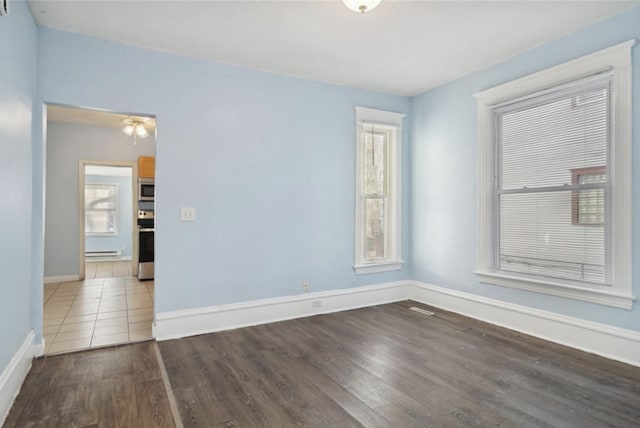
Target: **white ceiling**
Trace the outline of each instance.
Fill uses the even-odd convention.
[[[639,1],[411,1],[385,0],[374,10],[365,14],[354,13],[337,0],[300,1],[196,1],[184,0],[162,1],[58,1],[28,0],[37,25],[77,32],[135,45],[283,74],[388,93],[411,96],[453,80],[638,5]]]
[[[154,118],[136,115],[132,115],[98,110],[78,108],[58,105],[47,105],[47,120],[54,122],[64,122],[112,128],[125,128],[124,120],[129,119],[133,119],[138,120],[144,123],[146,128],[149,133],[155,132],[156,122]]]

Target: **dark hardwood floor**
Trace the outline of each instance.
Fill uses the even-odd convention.
[[[640,417],[640,369],[412,302],[397,303],[158,343],[184,427],[424,427],[490,426],[511,427],[639,427]],[[168,398],[152,342],[43,358],[36,361],[6,422],[7,427],[174,427]],[[432,317],[408,309],[415,305],[436,312]]]
[[[103,427],[107,428],[124,427],[175,427],[152,341],[136,344],[46,357],[35,360],[20,393],[9,414],[4,427]]]
[[[640,369],[412,302],[398,303],[164,342],[159,344],[184,427],[234,426],[387,427],[437,426],[566,427],[637,427],[640,423]],[[437,314],[430,316],[410,311],[409,306],[422,306]]]

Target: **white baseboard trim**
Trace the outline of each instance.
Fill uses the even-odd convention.
[[[550,341],[636,366],[640,366],[640,332],[616,327],[568,316],[510,303],[416,281],[410,281],[409,299],[474,318]]]
[[[267,299],[155,314],[154,334],[158,341],[165,340],[274,322],[383,304],[407,299],[410,285],[410,281],[401,281],[344,289]],[[315,306],[319,301],[321,306]]]
[[[73,281],[78,281],[79,279],[79,275],[64,275],[62,276],[52,276],[44,277],[44,282],[45,284],[52,283],[64,282]]]
[[[405,300],[409,299],[444,309],[553,342],[640,367],[640,332],[616,327],[528,307],[416,281],[407,280],[367,286],[275,298],[162,313],[157,313],[153,327],[154,337],[160,341],[281,321],[327,313],[336,312]],[[321,306],[314,306],[319,301]]]
[[[39,343],[34,343],[33,346],[33,358],[38,358],[43,356],[46,348],[46,345],[44,337],[41,337],[41,342]]]
[[[0,376],[0,427],[3,424],[13,404],[30,369],[34,354],[34,344],[35,334],[32,329],[27,335],[24,341]]]

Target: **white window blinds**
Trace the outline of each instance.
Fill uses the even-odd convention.
[[[377,129],[372,125],[363,125],[362,137],[363,141],[362,147],[363,151],[363,184],[365,240],[363,258],[368,261],[384,259],[386,255],[386,222],[388,205],[388,156],[389,132]]]
[[[611,181],[609,177],[609,154],[611,142],[611,76],[606,73],[546,90],[494,108],[496,149],[496,251],[494,264],[499,270],[552,278],[606,285],[610,282],[610,207]]]
[[[85,233],[88,235],[116,235],[118,232],[118,217],[117,212],[118,188],[118,184],[103,184],[87,183],[85,186]]]

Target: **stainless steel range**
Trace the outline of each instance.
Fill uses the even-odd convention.
[[[138,279],[143,280],[154,279],[154,235],[155,231],[154,210],[138,210],[138,218],[137,222],[138,226],[138,260],[139,264],[138,271]]]

